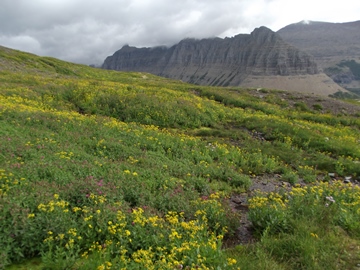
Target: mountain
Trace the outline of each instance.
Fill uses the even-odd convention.
[[[331,61],[339,59],[341,60],[355,57],[360,58],[360,19],[359,21],[344,23],[331,23],[327,22],[305,21],[289,25],[277,31],[277,32],[285,41],[314,56],[319,63],[326,66]]]
[[[232,38],[228,38],[222,39],[218,38],[197,40],[193,39],[185,39],[170,48],[163,47],[138,49],[127,45],[105,60],[102,68],[109,69],[139,71],[146,71],[160,75],[174,78],[178,78],[202,84],[221,85],[228,84],[232,85],[237,84],[242,80],[244,76],[251,74],[256,75],[285,75],[314,74],[318,73],[317,67],[311,56],[296,49],[283,42],[274,32],[267,28],[261,27],[252,32],[250,35],[238,35]],[[232,77],[222,81],[216,81],[216,76],[221,76],[224,80],[226,75],[234,75]]]
[[[323,86],[330,81],[324,74],[320,74],[313,56],[294,47],[283,41],[278,34],[265,27],[255,28],[251,34],[240,34],[230,38],[215,38],[198,40],[194,39],[185,39],[171,47],[137,48],[126,45],[104,61],[102,68],[125,71],[137,71],[146,72],[165,77],[202,85],[223,86],[242,86],[262,87],[311,92],[316,92],[325,90],[325,94],[330,94],[342,89],[334,84]],[[314,81],[313,85],[322,85],[315,90],[311,85],[304,87],[305,83]]]
[[[281,29],[277,32],[285,41],[314,56],[321,69],[337,83],[347,88],[360,88],[360,21],[341,23],[334,23],[310,21],[304,21],[289,25]]]

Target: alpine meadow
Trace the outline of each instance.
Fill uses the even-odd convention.
[[[360,107],[356,101],[349,102],[314,95],[260,88],[216,87],[193,85],[144,73],[109,71],[71,63],[0,47],[0,269],[274,269],[358,269],[360,261]],[[248,226],[246,241],[240,236],[244,226]],[[245,199],[234,204],[234,198]]]

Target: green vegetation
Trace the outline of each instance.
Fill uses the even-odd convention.
[[[353,79],[358,80],[360,79],[360,63],[359,63],[354,60],[342,60],[341,62],[336,65],[337,66],[327,68],[324,70],[327,75],[331,77],[334,75],[340,75],[343,73],[348,73],[353,75]],[[345,87],[349,92],[344,92],[340,91],[333,94],[332,97],[340,99],[349,100],[347,101],[359,100],[360,98],[360,90],[359,88],[355,88]]]
[[[359,205],[360,187],[336,181],[332,184],[325,182],[316,185],[304,187],[296,186],[289,192],[281,193],[258,194],[250,200],[250,207],[249,217],[252,221],[257,232],[261,237],[261,242],[256,244],[256,248],[264,252],[264,250],[272,255],[272,260],[286,262],[286,265],[282,265],[279,269],[349,269],[357,264],[359,260],[358,241],[353,240],[360,238],[360,224]],[[353,249],[358,249],[352,256],[344,255]],[[253,251],[247,251],[248,255],[253,256]]]
[[[360,78],[360,63],[359,63],[354,60],[343,60],[336,65],[336,66],[325,68],[325,73],[330,76],[336,74],[340,74],[340,73],[345,71],[348,70],[354,75],[355,80],[359,80]]]
[[[300,181],[315,183],[330,172],[355,178],[360,175],[359,157],[360,120],[357,116],[322,114],[319,106],[310,108],[300,101],[294,110],[283,100],[276,97],[277,91],[265,90],[266,98],[259,98],[247,89],[202,87],[164,79],[149,74],[106,71],[0,48],[0,190],[0,268],[69,269],[190,269],[348,269],[358,263],[359,229],[359,190],[337,184],[326,184],[320,193],[318,186],[303,188],[296,187],[286,193],[259,194],[250,201],[249,216],[256,228],[258,243],[250,245],[241,245],[225,250],[222,241],[231,239],[239,225],[239,213],[230,208],[228,199],[232,194],[245,192],[251,185],[253,176],[280,174],[282,180],[295,184]],[[335,202],[327,200],[331,195]]]
[[[347,88],[345,89],[351,92],[351,93],[348,98],[351,99],[358,101],[360,98],[360,88]]]
[[[339,73],[343,70],[338,66],[333,66],[331,67],[325,68],[324,71],[326,74],[330,75],[338,73]]]
[[[357,80],[360,79],[360,63],[358,63],[354,60],[349,60],[351,61],[341,61],[338,65],[338,66],[343,67],[348,67]]]
[[[350,91],[348,92],[339,91],[329,96],[331,97],[339,99],[348,100],[346,101],[353,102],[351,101],[356,100],[360,99],[360,96],[356,89],[355,91],[351,89],[349,89],[347,88],[346,90]]]

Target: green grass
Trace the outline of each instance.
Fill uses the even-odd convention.
[[[354,60],[350,60],[352,61],[341,61],[338,65],[338,66],[343,67],[345,66],[348,67],[355,77],[355,79],[360,79],[360,63],[358,63]]]
[[[331,184],[325,182],[315,185],[304,187],[296,186],[289,192],[281,193],[259,194],[251,199],[249,217],[254,224],[257,235],[261,239],[256,245],[261,251],[271,255],[272,259],[279,263],[283,264],[285,269],[350,269],[356,266],[360,259],[358,245],[360,235],[359,204],[360,187],[349,184],[344,184],[339,181]]]
[[[263,99],[254,96],[249,89],[203,87],[170,80],[143,73],[129,73],[108,71],[0,48],[0,197],[0,268],[37,267],[44,269],[94,269],[94,265],[99,269],[172,269],[182,267],[209,269],[300,269],[297,267],[341,269],[342,265],[352,265],[356,260],[352,246],[358,244],[357,219],[349,216],[341,224],[342,231],[329,226],[329,236],[308,249],[283,249],[290,241],[304,246],[311,238],[302,236],[315,232],[320,236],[320,228],[315,221],[308,229],[291,226],[295,218],[282,219],[292,231],[275,230],[271,234],[265,225],[259,229],[259,242],[250,246],[241,246],[228,250],[222,249],[222,238],[231,238],[239,225],[239,214],[229,208],[228,199],[230,195],[247,191],[254,176],[280,174],[282,180],[294,184],[299,181],[315,182],[331,171],[340,176],[358,177],[360,152],[358,145],[360,121],[354,116],[323,114],[317,109],[305,108],[300,104],[295,110],[288,107],[286,101],[277,98],[278,91],[266,90],[267,98]],[[334,253],[345,249],[349,255],[335,261],[328,258]],[[269,222],[265,219],[274,213],[255,215],[253,222]],[[309,255],[313,253],[320,256],[317,265]],[[307,223],[300,219],[299,224]]]

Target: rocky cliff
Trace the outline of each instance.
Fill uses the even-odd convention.
[[[318,73],[318,68],[312,56],[284,42],[278,34],[265,27],[256,28],[251,34],[241,34],[228,39],[215,38],[198,40],[192,39],[186,39],[171,47],[137,48],[126,45],[104,61],[102,68],[115,70],[148,72],[157,75],[203,85],[237,86],[249,76],[294,76]]]

